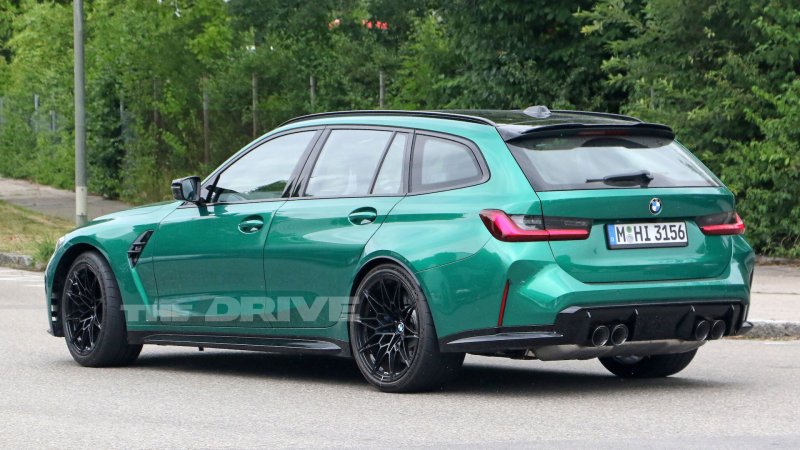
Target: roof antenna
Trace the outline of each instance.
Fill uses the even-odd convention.
[[[546,106],[540,105],[532,106],[525,109],[523,113],[532,117],[541,119],[548,118],[551,114],[550,110]]]

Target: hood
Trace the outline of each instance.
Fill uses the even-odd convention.
[[[129,209],[108,214],[98,217],[87,223],[84,227],[88,227],[115,220],[117,220],[142,216],[148,216],[145,221],[154,223],[159,222],[169,213],[182,203],[178,201],[166,201],[162,202],[134,207]]]

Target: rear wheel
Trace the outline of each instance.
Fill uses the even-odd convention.
[[[454,377],[463,362],[464,353],[440,353],[431,313],[423,293],[411,276],[395,265],[388,264],[376,267],[365,276],[357,289],[353,307],[354,316],[350,323],[350,338],[352,350],[359,369],[368,382],[385,392],[409,392],[436,389]]]
[[[62,320],[67,347],[75,361],[84,366],[97,367],[126,365],[135,361],[141,351],[142,345],[128,345],[125,320],[120,293],[111,268],[103,257],[95,252],[86,252],[77,257],[68,272],[62,297]]]
[[[691,351],[683,353],[669,354],[646,356],[621,356],[602,358],[598,358],[604,367],[617,376],[625,378],[649,378],[666,377],[677,373],[687,367],[693,359],[697,351],[696,349]]]

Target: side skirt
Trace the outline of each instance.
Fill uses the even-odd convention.
[[[313,354],[349,357],[351,353],[348,343],[336,340],[324,340],[285,336],[278,337],[274,336],[225,335],[219,334],[189,334],[167,333],[155,331],[128,331],[128,342],[132,344],[149,344],[173,346],[201,347],[265,352],[287,354]]]

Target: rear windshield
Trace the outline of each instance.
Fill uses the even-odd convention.
[[[701,187],[720,186],[717,178],[684,147],[670,138],[647,136],[619,136],[599,135],[589,136],[574,135],[567,136],[532,138],[508,143],[511,151],[535,189],[539,191],[656,187]]]

